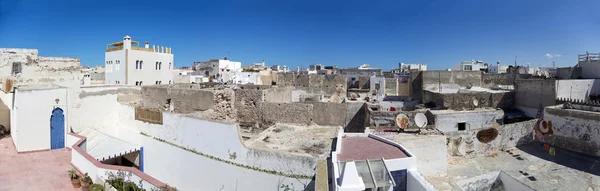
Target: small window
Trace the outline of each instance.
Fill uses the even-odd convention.
[[[13,75],[21,73],[21,66],[22,66],[20,62],[13,62],[12,71],[12,73]]]
[[[139,82],[137,80],[136,82],[136,86],[139,86]]]
[[[173,69],[172,68],[172,63],[170,61],[169,66],[169,70]]]
[[[156,62],[155,65],[155,70],[158,70],[158,66],[159,62]]]
[[[140,61],[139,68],[141,71],[143,68],[143,61]]]
[[[136,69],[139,69],[139,60],[136,60]]]
[[[158,81],[155,81],[155,85],[158,85]]]
[[[158,69],[158,70],[162,70],[162,62],[159,62]]]
[[[458,129],[459,131],[463,131],[466,130],[466,122],[459,122],[458,125]]]

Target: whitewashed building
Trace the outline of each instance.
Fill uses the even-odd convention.
[[[407,73],[411,70],[426,71],[427,69],[427,65],[425,64],[419,63],[413,64],[399,63],[399,67],[400,71],[397,73],[401,73],[407,75],[409,74]]]
[[[135,85],[139,86],[143,85],[164,84],[172,83],[173,77],[172,71],[174,63],[174,56],[169,47],[159,46],[153,45],[150,47],[147,41],[144,47],[139,47],[139,43],[131,40],[131,37],[125,36],[122,41],[108,44],[105,53],[105,84],[118,84]]]
[[[488,68],[488,64],[480,60],[472,60],[470,61],[464,61],[459,64],[455,65],[454,66],[452,69],[454,71],[484,71]]]
[[[227,82],[233,80],[236,72],[241,72],[242,70],[241,62],[237,62],[229,60],[226,57],[222,59],[214,59],[204,62],[199,62],[195,63],[196,71],[200,71],[204,76],[209,78],[216,82]]]
[[[506,73],[508,69],[508,65],[501,65],[499,60],[496,65],[492,66],[488,66],[488,73]]]

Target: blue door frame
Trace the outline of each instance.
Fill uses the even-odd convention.
[[[64,148],[64,137],[65,133],[64,116],[63,111],[62,109],[57,107],[58,108],[53,109],[50,121],[51,127],[51,149],[57,149]]]

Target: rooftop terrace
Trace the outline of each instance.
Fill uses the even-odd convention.
[[[352,136],[342,137],[342,152],[338,156],[340,161],[362,160],[375,159],[380,159],[382,158],[387,159],[404,158],[408,157],[406,153],[399,148],[393,145],[375,139],[371,137]]]

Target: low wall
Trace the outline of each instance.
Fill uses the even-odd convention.
[[[73,132],[78,133],[87,128],[97,129],[109,127],[116,127],[118,120],[118,110],[120,107],[119,101],[132,101],[140,99],[141,96],[139,87],[111,86],[103,86],[95,87],[82,87],[71,96],[72,99],[70,104],[72,112],[70,117],[71,121],[70,127],[72,128]]]
[[[561,106],[552,106],[550,107],[546,107],[544,111],[543,121],[536,127],[536,140],[546,143],[550,145],[565,149],[583,153],[594,156],[600,156],[600,114],[596,112],[568,109],[562,109]]]
[[[189,148],[206,155],[214,157],[218,159],[255,167],[261,169],[310,176],[314,175],[314,169],[316,166],[316,159],[307,155],[288,155],[276,153],[266,152],[256,149],[249,149],[244,146],[242,142],[237,125],[233,123],[228,123],[205,120],[189,116],[179,114],[163,112],[163,125],[152,124],[134,120],[134,108],[127,105],[121,105],[119,112],[119,127],[124,127],[129,128],[135,132],[143,132],[149,136],[161,139],[171,144],[177,145],[185,148]],[[118,135],[121,139],[146,147],[142,144],[135,140],[130,140],[124,135]],[[146,166],[150,163],[146,160]]]
[[[313,75],[285,73],[277,73],[277,85],[286,86],[291,86],[297,89],[305,90],[311,93],[317,93],[329,95],[333,95],[338,93],[337,90],[339,88],[343,91],[342,94],[345,94],[345,90],[347,89],[346,75],[335,74],[329,75]]]
[[[100,182],[107,179],[107,173],[111,172],[116,174],[118,171],[122,171],[131,172],[130,181],[137,183],[135,184],[141,183],[144,189],[151,190],[163,187],[167,185],[162,182],[135,168],[122,166],[104,164],[98,161],[93,157],[86,152],[85,148],[86,142],[86,138],[75,134],[69,134],[71,141],[78,137],[77,142],[69,146],[72,148],[71,157],[71,164],[81,173],[87,173],[92,179],[93,177],[93,182]]]
[[[312,118],[313,108],[313,104],[295,103],[284,103],[286,104],[278,103],[273,103],[263,102],[258,104],[260,112],[261,118],[261,123],[268,126],[272,125],[276,123],[285,123],[304,124],[308,125],[312,123],[313,119]]]
[[[556,84],[555,80],[551,79],[540,80],[534,79],[529,80],[515,80],[515,106],[521,108],[526,108],[522,110],[534,109],[537,110],[540,106],[544,107],[554,105],[556,105]]]
[[[312,116],[313,122],[319,125],[338,126],[344,126],[345,122],[345,118],[347,109],[348,109],[346,104],[335,103],[323,102],[312,102],[313,107],[313,111]]]
[[[531,143],[533,139],[532,133],[537,121],[536,119],[527,121],[503,125],[494,128],[494,127],[480,129],[461,131],[450,132],[444,133],[448,141],[447,148],[447,153],[451,156],[487,156],[520,145]],[[495,130],[496,133],[490,132]]]

